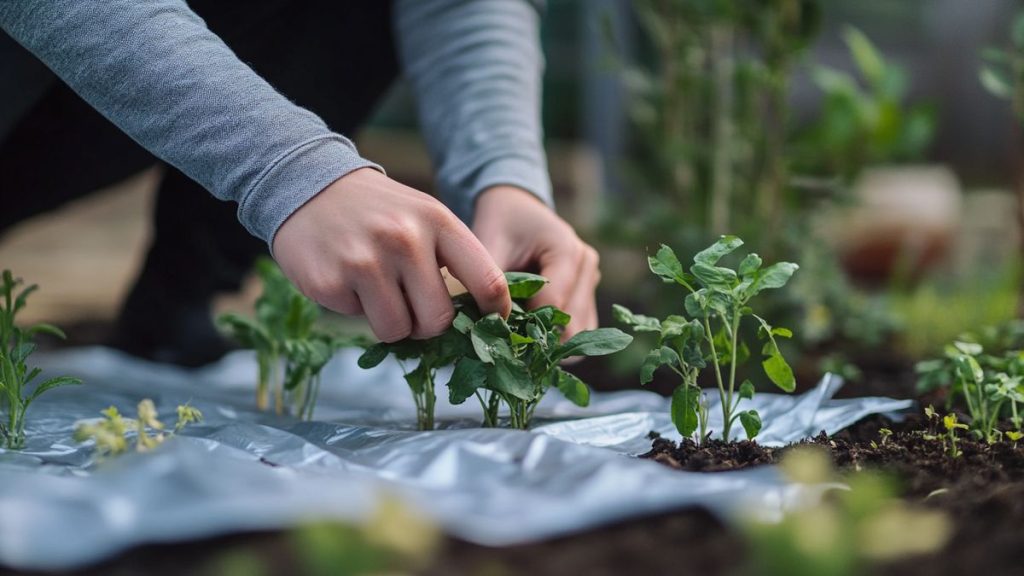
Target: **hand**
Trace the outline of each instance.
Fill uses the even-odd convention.
[[[284,272],[304,294],[331,310],[350,315],[365,314],[377,338],[390,343],[407,337],[426,338],[440,334],[450,326],[455,314],[439,268],[444,265],[466,286],[483,313],[497,312],[507,316],[512,306],[503,273],[471,231],[441,203],[426,194],[394,181],[374,169],[355,170],[331,184],[289,217],[279,229],[273,243],[274,255]]]
[[[541,290],[531,302],[531,306],[553,305],[570,314],[572,319],[564,336],[568,338],[577,332],[596,328],[598,324],[595,293],[600,277],[598,252],[578,237],[573,228],[536,197],[522,189],[509,186],[496,186],[483,192],[477,199],[473,230],[499,266],[504,270],[536,271],[549,279],[550,284]]]

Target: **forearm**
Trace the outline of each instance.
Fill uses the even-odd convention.
[[[373,165],[360,157],[350,141],[330,131],[317,116],[290,103],[237,58],[181,0],[96,0],[60,1],[0,0],[0,27],[37,56],[84,99],[147,149],[193,178],[219,198],[239,202],[239,218],[251,233],[270,242],[283,220],[335,179],[357,168]]]
[[[525,0],[397,0],[395,28],[403,67],[416,93],[420,122],[436,168],[440,198],[465,221],[471,222],[475,198],[486,189],[499,185],[510,185],[529,191],[551,206],[551,186],[543,149],[540,112],[543,63],[539,38],[540,15],[537,6]]]

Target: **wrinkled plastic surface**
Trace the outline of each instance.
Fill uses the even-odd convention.
[[[593,395],[591,407],[579,409],[553,393],[540,405],[532,432],[478,428],[479,407],[471,403],[453,407],[439,397],[438,414],[442,431],[414,432],[414,407],[398,366],[389,362],[369,372],[357,369],[354,352],[343,352],[326,368],[320,404],[311,423],[254,412],[251,407],[256,364],[249,353],[234,353],[215,365],[195,372],[145,363],[97,347],[34,357],[48,373],[83,376],[87,384],[48,393],[30,408],[27,449],[0,453],[0,564],[27,569],[65,569],[92,563],[137,544],[183,540],[239,531],[282,528],[313,519],[359,520],[368,516],[380,497],[398,497],[458,537],[486,545],[508,545],[570,533],[615,521],[697,504],[725,516],[742,506],[780,511],[802,488],[786,484],[772,467],[716,474],[684,473],[632,456],[649,450],[649,431],[679,439],[668,416],[668,400],[643,390]],[[766,425],[758,440],[778,446],[825,431],[833,433],[870,414],[905,410],[911,402],[881,398],[831,399],[842,382],[830,377],[801,397],[759,393],[748,405],[759,410]],[[70,439],[76,420],[98,417],[100,410],[112,404],[128,415],[143,397],[151,397],[168,422],[178,404],[189,402],[203,411],[206,419],[150,454],[131,454],[97,464],[91,447]]]

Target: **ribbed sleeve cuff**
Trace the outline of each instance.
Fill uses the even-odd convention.
[[[331,183],[356,169],[368,167],[384,172],[381,167],[359,156],[353,144],[341,135],[329,134],[305,141],[293,147],[270,164],[250,191],[239,204],[238,212],[240,221],[250,233],[264,240],[272,247],[277,231],[287,218]]]
[[[507,157],[489,162],[477,173],[471,186],[452,190],[445,202],[454,213],[468,225],[472,224],[476,199],[481,193],[489,188],[500,185],[515,186],[531,193],[554,209],[554,204],[551,181],[545,166],[538,166],[537,161],[521,158]],[[464,194],[466,189],[472,190],[469,195]]]

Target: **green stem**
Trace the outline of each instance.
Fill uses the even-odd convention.
[[[716,380],[719,391],[723,414],[723,441],[728,442],[730,429],[729,416],[729,407],[726,401],[725,389],[721,372],[718,360],[717,352],[714,344],[714,340],[708,316],[704,316],[704,324],[706,332],[706,337],[709,343]]]

